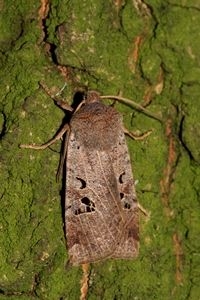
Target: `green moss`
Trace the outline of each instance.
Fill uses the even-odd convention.
[[[141,214],[140,226],[141,246],[139,257],[133,261],[107,261],[92,265],[88,299],[197,299],[200,293],[199,278],[199,186],[200,182],[199,165],[199,32],[199,15],[196,1],[184,2],[171,4],[158,1],[147,1],[152,12],[149,16],[136,9],[136,1],[123,1],[121,7],[112,1],[51,1],[48,17],[43,23],[45,27],[45,39],[53,45],[50,52],[45,52],[41,22],[38,19],[39,1],[21,1],[4,1],[0,15],[0,24],[2,29],[0,35],[0,76],[1,118],[2,138],[0,148],[1,165],[0,180],[0,230],[0,299],[79,299],[80,291],[81,267],[66,267],[67,255],[64,237],[60,198],[61,183],[56,183],[55,178],[59,156],[59,143],[46,151],[22,150],[17,147],[21,143],[42,143],[52,137],[62,122],[63,114],[39,87],[38,82],[42,80],[53,89],[59,90],[63,85],[63,81],[67,80],[67,88],[63,91],[69,101],[75,89],[84,86],[99,90],[106,94],[115,94],[120,93],[140,103],[150,85],[157,85],[161,69],[163,76],[163,89],[158,96],[153,90],[149,110],[162,114],[163,119],[171,118],[177,157],[168,200],[170,215],[166,215],[160,185],[168,159],[169,140],[165,132],[165,126],[118,103],[115,108],[122,113],[127,129],[142,132],[152,129],[152,134],[143,141],[128,141],[133,167],[134,177],[139,181],[136,187],[140,203],[150,212],[150,217],[146,218]],[[181,282],[176,281],[177,263],[173,237],[174,233],[178,234],[180,241],[180,264]],[[142,42],[138,50],[138,58],[135,62],[132,56],[136,46],[134,42],[137,37],[142,37]],[[57,69],[56,62],[67,67],[67,79],[62,77]]]

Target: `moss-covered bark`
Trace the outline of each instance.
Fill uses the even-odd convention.
[[[160,0],[104,1],[85,0],[17,1],[1,1],[0,6],[0,82],[1,142],[0,233],[0,299],[79,299],[80,291],[81,267],[66,267],[67,255],[63,230],[60,197],[61,183],[56,183],[55,177],[59,156],[59,144],[45,151],[24,150],[17,148],[20,143],[41,143],[51,138],[61,124],[63,115],[39,86],[39,81],[43,81],[53,90],[58,91],[67,81],[67,88],[63,91],[67,99],[71,99],[74,91],[84,86],[93,89],[97,89],[104,94],[121,94],[147,106],[149,110],[161,114],[164,121],[163,125],[118,103],[116,107],[123,114],[126,127],[143,132],[153,128],[152,134],[143,141],[128,141],[133,164],[134,176],[138,180],[137,189],[139,201],[151,213],[148,219],[141,214],[140,227],[141,245],[139,258],[134,261],[106,261],[91,266],[88,299],[199,299],[200,292],[199,223],[200,211],[199,207],[200,183],[200,125],[199,120],[200,68],[199,47],[200,6],[199,1],[164,1]]]

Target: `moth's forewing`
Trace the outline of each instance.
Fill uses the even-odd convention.
[[[112,253],[112,258],[133,258],[138,255],[139,245],[139,225],[138,204],[137,200],[132,172],[131,164],[127,146],[124,134],[122,129],[119,133],[119,138],[117,143],[113,146],[112,150],[112,154],[114,158],[113,162],[113,166],[118,186],[118,190],[120,197],[122,207],[125,217],[126,221],[123,228],[119,242],[113,254]]]
[[[65,221],[69,254],[71,263],[75,264],[79,264],[101,260],[108,257],[119,258],[128,258],[136,256],[138,251],[138,212],[130,161],[124,135],[122,129],[121,119],[119,115],[112,107],[108,107],[101,103],[93,101],[93,103],[85,104],[73,117],[70,126],[71,127],[68,145],[67,160],[66,196],[65,213]]]

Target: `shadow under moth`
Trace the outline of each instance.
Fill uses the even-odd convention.
[[[66,132],[63,161],[66,166],[65,213],[65,229],[70,263],[76,265],[94,262],[110,258],[117,258],[122,259],[135,258],[138,254],[139,244],[138,203],[137,201],[129,154],[125,139],[121,115],[112,107],[102,103],[101,99],[107,96],[102,97],[95,91],[89,91],[84,100],[75,111],[63,101],[57,101],[54,99],[58,105],[71,111],[72,115],[69,123],[65,124],[58,135],[48,142],[40,146],[34,145],[21,145],[20,148],[44,149],[52,144]],[[140,108],[145,114],[145,109]]]

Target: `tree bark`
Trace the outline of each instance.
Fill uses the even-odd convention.
[[[102,94],[121,95],[143,105],[150,111],[159,115],[164,122],[159,122],[122,104],[116,103],[116,109],[122,113],[125,125],[129,130],[141,133],[152,129],[151,135],[141,141],[127,139],[133,166],[134,178],[138,181],[136,188],[139,202],[149,213],[149,217],[140,214],[140,256],[135,260],[109,260],[90,265],[88,294],[88,299],[167,299],[198,299],[200,292],[199,223],[200,211],[199,206],[200,184],[200,127],[199,116],[200,106],[199,95],[200,73],[199,44],[200,6],[199,1],[147,1],[136,0],[121,1],[64,0],[18,1],[2,1],[0,15],[1,33],[0,38],[1,150],[0,227],[1,231],[0,246],[0,299],[80,299],[82,271],[81,267],[68,267],[67,262],[67,252],[63,228],[62,207],[62,183],[55,180],[59,159],[60,143],[42,151],[20,149],[17,145],[31,143],[42,144],[52,137],[62,124],[64,115],[54,104],[50,97],[44,92],[39,83],[44,82],[54,95],[67,83],[62,95],[70,105],[75,92],[90,89],[100,90]]]

